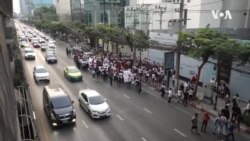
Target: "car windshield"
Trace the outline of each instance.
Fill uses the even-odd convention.
[[[92,97],[89,97],[89,103],[92,105],[98,105],[104,103],[104,99],[100,96],[96,96]]]
[[[80,71],[76,68],[74,67],[73,67],[72,68],[68,68],[69,73],[76,73]]]
[[[53,54],[47,54],[47,57],[55,57],[55,55]]]
[[[57,109],[62,108],[69,107],[71,105],[71,101],[68,96],[61,96],[63,97],[59,97],[53,98],[52,97],[51,102],[53,106],[53,108]]]
[[[36,71],[36,73],[47,73],[48,71],[44,68],[37,68]]]
[[[26,53],[33,53],[35,51],[31,50],[27,50]]]

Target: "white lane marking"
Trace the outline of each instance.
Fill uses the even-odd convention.
[[[128,99],[130,99],[130,97],[128,95],[124,94],[125,95],[122,95]]]
[[[36,116],[34,110],[33,112],[33,116],[36,121]]]
[[[141,140],[144,141],[148,141],[143,137],[141,137]]]
[[[175,108],[191,116],[192,116],[192,114],[188,112],[187,112],[183,109],[179,107],[175,106],[174,105]]]
[[[117,114],[116,116],[122,121],[124,120],[121,116]]]
[[[181,136],[186,137],[188,137],[186,135],[177,129],[175,127],[174,131],[181,135]]]
[[[143,109],[147,112],[147,113],[152,114],[152,112],[146,108]]]
[[[88,128],[88,126],[84,120],[82,120],[83,125],[87,128]]]

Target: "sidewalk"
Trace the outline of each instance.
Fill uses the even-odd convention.
[[[214,117],[217,116],[218,112],[225,107],[225,103],[224,99],[220,98],[218,98],[217,103],[217,110],[214,110],[214,104],[208,104],[208,103],[203,101],[203,100],[200,102],[193,102],[188,104],[191,105],[191,106],[202,111],[206,111],[209,112],[210,115]],[[152,86],[148,84],[144,83],[143,83],[142,87],[142,91],[147,92],[149,92],[158,95],[160,98],[160,91]],[[241,123],[241,132],[244,132],[250,134],[249,129],[250,128]],[[198,96],[202,96],[203,90],[203,88],[202,87],[198,87],[197,97]],[[239,103],[239,107],[243,110],[246,105],[245,103],[241,102]],[[231,113],[231,107],[230,109],[230,115]],[[167,97],[167,96],[168,95],[164,96]],[[164,99],[166,99],[165,97]],[[171,87],[171,84],[170,85]]]

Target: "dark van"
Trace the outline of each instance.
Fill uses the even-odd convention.
[[[61,88],[59,87],[55,88],[51,88],[47,86],[45,86],[43,92],[43,104],[45,112],[49,120],[52,127],[56,127],[65,124],[74,124],[75,126],[76,119],[76,115],[75,110],[73,106],[73,102],[70,98],[68,94]]]

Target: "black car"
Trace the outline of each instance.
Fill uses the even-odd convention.
[[[61,88],[60,87],[54,88],[50,88],[47,86],[45,86],[43,92],[43,104],[45,112],[47,116],[52,127],[56,127],[67,124],[71,124],[75,125],[76,121],[76,115],[75,110],[73,106],[73,102],[70,98],[68,94]]]

